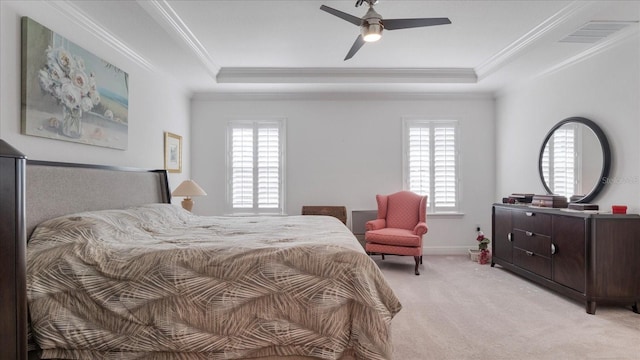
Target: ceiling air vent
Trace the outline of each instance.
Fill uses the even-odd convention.
[[[559,42],[572,43],[595,43],[619,31],[636,22],[625,22],[619,21],[615,22],[607,21],[593,21],[588,23],[559,41]]]

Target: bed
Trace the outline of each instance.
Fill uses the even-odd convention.
[[[30,325],[42,358],[137,359],[391,359],[390,321],[402,307],[376,265],[368,258],[355,238],[339,220],[325,216],[251,217],[199,217],[171,204],[166,172],[29,161],[22,179],[18,170],[17,192],[26,192],[24,229],[31,237],[27,246],[24,268],[16,260],[16,279],[25,278],[24,286],[15,286],[18,298],[22,287],[29,298]],[[18,300],[17,345],[24,346],[27,326],[20,325],[20,304]],[[21,206],[16,206],[19,219]]]

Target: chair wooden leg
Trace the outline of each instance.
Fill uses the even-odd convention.
[[[423,264],[422,254],[420,257],[420,264]]]
[[[418,256],[414,256],[415,264],[415,275],[420,275],[418,268],[420,260],[420,257]]]
[[[381,254],[382,258],[383,261],[385,259],[385,255],[383,254]]]

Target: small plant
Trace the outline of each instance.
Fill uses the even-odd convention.
[[[490,252],[488,249],[488,244],[490,243],[490,239],[484,236],[483,232],[482,231],[478,231],[478,235],[476,239],[478,242],[478,248],[480,252],[479,256],[478,257],[478,263],[481,264],[486,264],[489,262],[490,258]]]
[[[478,235],[476,239],[478,242],[478,249],[481,250],[487,250],[488,248],[488,244],[490,243],[490,239],[484,236],[483,232],[482,231],[478,231]]]

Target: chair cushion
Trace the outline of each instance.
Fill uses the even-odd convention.
[[[391,228],[398,228],[412,230],[420,220],[420,212],[421,202],[423,197],[414,193],[407,191],[402,191],[388,196],[387,203],[387,209],[386,214],[387,226]]]
[[[422,247],[393,246],[374,243],[365,243],[365,251],[372,253],[376,253],[393,255],[412,256],[422,256]]]
[[[383,229],[368,231],[365,234],[365,241],[367,242],[398,246],[421,247],[422,245],[421,236],[416,235],[411,230],[392,228],[383,228]]]

